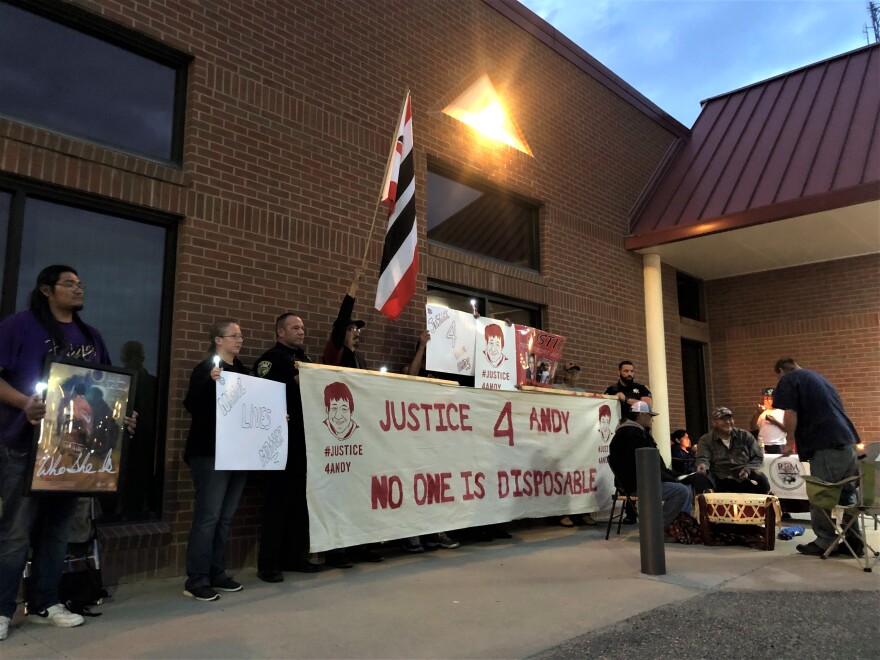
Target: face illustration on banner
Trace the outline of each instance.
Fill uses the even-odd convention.
[[[599,409],[599,432],[603,443],[609,442],[612,434],[610,426],[611,420],[611,408],[606,404],[602,404]]]
[[[348,386],[340,382],[335,382],[326,386],[324,390],[324,401],[327,415],[324,424],[333,436],[340,440],[348,440],[359,427],[352,416],[355,408],[352,394]]]
[[[491,366],[497,368],[508,358],[503,354],[504,342],[503,331],[499,325],[487,325],[484,331],[486,346],[484,354]]]

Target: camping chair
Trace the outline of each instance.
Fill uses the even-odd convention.
[[[835,483],[829,483],[810,475],[805,475],[808,498],[811,505],[820,508],[834,527],[837,537],[822,556],[824,560],[842,544],[863,567],[864,572],[871,572],[880,555],[867,541],[866,524],[870,519],[876,526],[880,517],[880,479],[877,474],[880,469],[880,443],[872,443],[858,464],[859,475],[851,477]],[[840,504],[840,498],[843,487],[855,481],[859,482],[856,492],[856,503],[845,505]],[[861,557],[852,547],[846,538],[848,534],[857,538],[862,542],[865,556]],[[860,531],[855,531],[853,527],[856,520],[860,520]]]
[[[615,478],[615,492],[612,498],[612,507],[610,516],[608,521],[605,540],[609,540],[612,524],[616,517],[617,520],[617,534],[620,534],[622,523],[628,509],[633,510],[637,508],[638,497],[635,495],[630,495],[624,491]],[[619,513],[615,515],[615,509],[619,501],[621,504]]]

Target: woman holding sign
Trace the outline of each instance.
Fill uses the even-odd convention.
[[[183,458],[191,470],[195,491],[195,509],[187,546],[185,595],[201,601],[214,601],[220,597],[217,591],[234,592],[241,590],[243,586],[227,575],[225,561],[225,545],[229,534],[231,521],[245,486],[246,471],[215,470],[216,438],[216,381],[221,381],[223,370],[243,374],[249,373],[237,356],[241,350],[243,339],[239,324],[229,318],[214,322],[211,331],[211,355],[196,366],[192,373],[184,404],[192,419]]]

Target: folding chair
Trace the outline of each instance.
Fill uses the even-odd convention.
[[[820,508],[834,527],[837,537],[822,556],[824,560],[842,544],[858,562],[865,572],[872,572],[872,567],[877,564],[880,554],[868,542],[865,524],[870,520],[874,522],[875,528],[880,518],[880,479],[877,474],[880,469],[880,443],[872,443],[858,463],[859,475],[851,477],[835,483],[829,483],[810,475],[804,475],[810,504]],[[840,505],[840,498],[843,487],[855,481],[859,481],[856,491],[856,503],[848,505]],[[864,556],[860,557],[847,540],[848,534],[857,538],[863,543]],[[853,528],[856,520],[860,521],[860,531],[856,532]]]
[[[618,521],[617,528],[617,533],[619,536],[621,529],[623,520],[629,507],[634,511],[637,507],[638,496],[632,495],[625,492],[615,480],[615,493],[612,499],[612,507],[610,516],[608,521],[605,540],[609,540],[611,528],[615,517]],[[615,509],[619,501],[621,504],[619,513],[615,515]]]

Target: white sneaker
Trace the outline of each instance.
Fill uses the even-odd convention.
[[[9,617],[0,615],[0,641],[5,640],[8,636],[9,626],[11,622],[11,618]]]
[[[50,624],[59,627],[75,627],[84,624],[84,619],[81,615],[70,612],[64,604],[56,604],[41,612],[37,612],[28,616],[28,620],[38,623]]]

